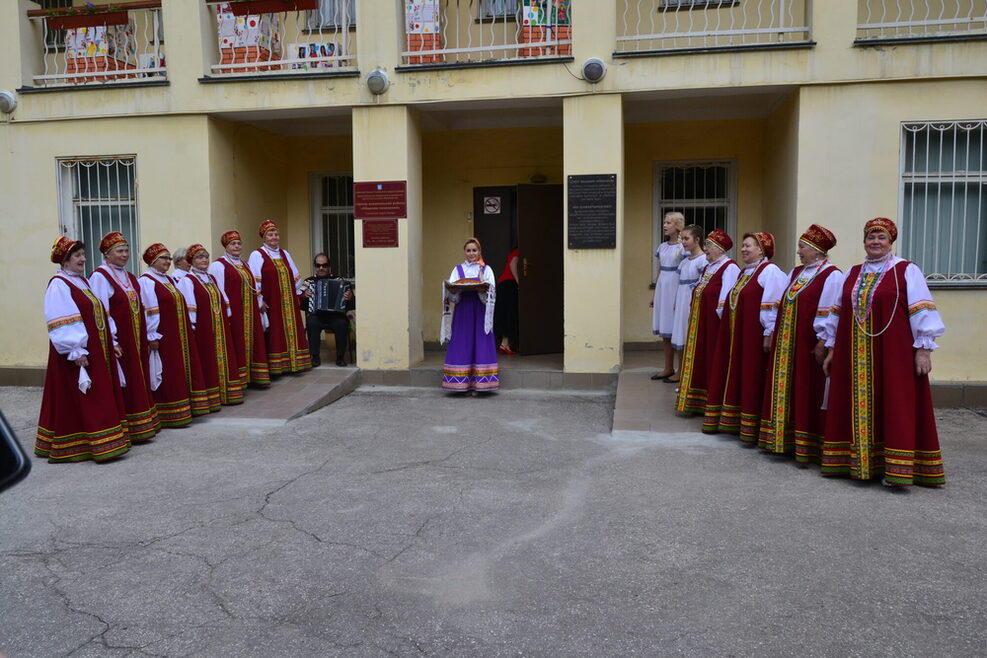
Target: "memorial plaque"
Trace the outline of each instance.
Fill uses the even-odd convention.
[[[383,220],[363,220],[363,224],[362,239],[364,248],[379,248],[398,247],[398,219],[385,219]]]
[[[407,181],[377,181],[375,182],[354,182],[354,218],[359,219],[394,219],[407,217]]]
[[[615,174],[593,174],[591,175],[568,175],[567,203],[568,211],[568,247],[572,249],[593,248],[616,248],[616,217],[617,183]]]

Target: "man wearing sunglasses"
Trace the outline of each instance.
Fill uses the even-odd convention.
[[[317,310],[313,307],[303,309],[307,311],[306,327],[313,368],[321,365],[320,351],[321,343],[320,339],[322,331],[331,331],[335,334],[336,354],[336,366],[347,367],[345,356],[348,343],[349,327],[349,320],[347,313],[354,309],[354,295],[351,287],[341,279],[332,276],[328,254],[319,252],[314,259],[315,276],[308,279],[313,288],[318,280],[333,279],[340,282],[344,287],[342,294],[346,310]]]

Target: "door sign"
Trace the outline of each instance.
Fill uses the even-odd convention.
[[[500,214],[501,210],[501,197],[488,196],[483,199],[484,214],[491,215]]]

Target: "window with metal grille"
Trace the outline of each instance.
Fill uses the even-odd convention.
[[[58,160],[58,187],[61,225],[63,233],[86,244],[87,270],[91,272],[103,262],[98,247],[101,237],[110,231],[121,231],[131,246],[131,258],[126,269],[138,275],[139,234],[138,229],[136,169],[134,156],[104,156],[85,158],[63,158]]]
[[[313,245],[316,252],[321,251],[329,256],[333,274],[352,281],[355,277],[354,219],[353,214],[353,178],[350,174],[336,175],[317,174],[313,178],[312,192],[313,218]]]
[[[987,286],[987,157],[985,153],[985,128],[987,120],[902,123],[900,202],[900,254],[919,265],[932,285]]]
[[[48,28],[46,22],[45,29],[45,46],[48,48],[60,48],[64,46],[65,40],[66,30],[53,30]],[[42,9],[58,9],[71,7],[73,0],[36,0]]]
[[[518,9],[519,3],[515,0],[481,0],[479,4],[479,16],[480,20],[504,18],[514,18]]]
[[[659,244],[666,240],[662,228],[662,221],[666,213],[676,211],[683,213],[686,225],[695,224],[702,226],[705,235],[716,228],[725,230],[732,235],[735,218],[735,197],[733,179],[733,163],[729,161],[709,161],[705,162],[677,162],[655,163],[655,202],[653,216],[653,239],[650,251],[652,255]],[[657,259],[652,258],[652,280],[656,279],[658,272]]]
[[[346,29],[356,25],[355,0],[319,0],[319,8],[315,10],[308,10],[307,21],[307,28],[311,30],[328,27],[341,28]]]

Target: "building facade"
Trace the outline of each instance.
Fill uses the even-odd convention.
[[[564,353],[566,373],[612,373],[620,370],[625,350],[652,341],[649,306],[662,213],[675,208],[707,228],[775,233],[780,266],[791,269],[797,237],[812,222],[832,228],[840,241],[831,258],[843,268],[862,261],[862,223],[873,216],[892,216],[902,229],[896,252],[917,262],[927,274],[948,329],[934,360],[934,381],[987,381],[976,336],[987,315],[987,1],[769,0],[251,0],[226,4],[207,0],[160,0],[114,3],[119,13],[99,23],[103,8],[67,10],[68,0],[14,0],[0,5],[0,92],[7,91],[0,119],[0,195],[3,211],[0,371],[9,382],[43,367],[47,349],[40,300],[52,268],[46,254],[56,235],[67,234],[94,245],[105,230],[125,230],[136,256],[153,241],[175,248],[201,242],[220,255],[219,235],[233,227],[259,245],[255,227],[266,218],[280,223],[286,247],[302,266],[316,251],[329,251],[336,271],[355,280],[358,293],[357,365],[368,370],[403,370],[418,364],[440,333],[440,282],[462,257],[462,243],[474,233],[484,239],[491,264],[498,271],[512,242],[522,254],[522,343]],[[406,181],[408,210],[397,222],[397,247],[364,246],[364,222],[353,218],[353,182]],[[587,249],[570,229],[570,180],[589,174],[614,179],[612,243]]]

